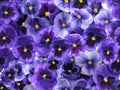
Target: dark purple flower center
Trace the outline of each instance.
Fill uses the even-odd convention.
[[[54,70],[56,70],[58,66],[57,66],[59,62],[57,61],[59,60],[52,60],[47,63],[51,64],[49,65],[49,69]]]
[[[15,71],[12,69],[11,69],[5,73],[6,76],[11,79],[14,79]]]

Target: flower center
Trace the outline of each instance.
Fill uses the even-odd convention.
[[[73,58],[72,56],[71,61],[74,62],[75,60],[74,56]]]
[[[108,56],[110,53],[109,49],[106,53]]]
[[[95,7],[94,10],[95,14],[96,13],[98,12],[98,8]]]
[[[47,44],[50,40],[50,38],[48,38],[44,41],[46,41]]]
[[[68,3],[70,1],[68,0],[64,0],[65,3]]]
[[[75,49],[77,46],[77,44],[74,43],[73,46]]]
[[[65,25],[67,24],[63,22],[61,25],[63,27],[67,26]]]
[[[108,79],[106,78],[105,77],[103,81],[106,83],[108,82]]]
[[[6,39],[5,35],[4,37],[3,35],[2,40],[5,41]]]
[[[81,17],[79,13],[77,16],[77,18],[79,18],[80,20]]]
[[[88,65],[92,65],[93,63],[90,59],[88,62]]]
[[[92,37],[91,40],[94,41],[97,39],[94,37]]]
[[[17,82],[17,86],[20,86],[22,84],[18,83]]]
[[[39,29],[39,25],[37,24],[35,24],[35,28],[38,29]]]
[[[5,15],[8,15],[9,13],[6,9],[4,12]]]
[[[54,61],[52,61],[52,64],[55,65],[57,63]]]
[[[47,74],[43,74],[42,78],[43,76],[44,80],[47,76]]]
[[[79,0],[80,3],[83,3],[83,0]]]
[[[23,51],[25,53],[28,51],[25,47]]]
[[[0,90],[4,90],[4,87],[2,86],[1,85]]]
[[[117,63],[120,63],[120,59],[117,59]]]
[[[49,11],[46,11],[45,14],[45,16],[49,16],[50,15]]]
[[[33,9],[33,7],[31,6],[29,6],[29,10],[32,11]]]
[[[69,73],[73,72],[71,71],[73,70],[68,70]]]
[[[59,47],[58,50],[59,52],[63,50]]]
[[[105,24],[108,24],[109,22],[106,18],[104,21]]]
[[[48,59],[45,57],[42,59],[45,61]]]
[[[8,76],[9,77],[13,76],[9,73]]]
[[[25,24],[23,21],[21,26],[24,26]]]

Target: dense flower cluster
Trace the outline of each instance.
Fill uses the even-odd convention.
[[[120,90],[120,11],[120,0],[0,0],[0,90]]]

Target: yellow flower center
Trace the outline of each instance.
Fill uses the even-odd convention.
[[[73,46],[75,49],[77,46],[77,44],[74,43]]]
[[[103,81],[106,83],[108,82],[108,79],[106,78],[105,77]]]
[[[91,40],[94,41],[97,39],[94,37],[92,37]]]
[[[6,10],[4,11],[5,15],[8,15],[9,12]]]
[[[63,50],[59,47],[58,50],[59,52]]]
[[[39,25],[37,24],[35,24],[35,28],[38,29],[39,29]]]
[[[55,65],[56,64],[55,61],[52,61],[52,64]]]
[[[42,59],[45,61],[48,59],[45,57]]]
[[[106,53],[108,56],[110,53],[109,49]]]
[[[4,90],[4,87],[2,85],[0,88],[2,90]]]
[[[50,14],[47,10],[45,13],[45,16],[49,16]]]
[[[50,38],[46,38],[48,39],[44,40],[48,43],[50,40]]]
[[[107,24],[108,24],[109,21],[108,20],[104,20],[104,23]]]
[[[79,0],[80,3],[83,3],[83,0]]]
[[[117,59],[117,63],[120,63],[120,59]]]
[[[92,65],[93,63],[90,59],[88,62],[89,65]]]
[[[9,74],[8,73],[8,77],[11,77],[13,75]]]
[[[66,25],[64,22],[60,25],[63,27],[67,26]]]
[[[25,53],[28,51],[25,47],[23,51]]]
[[[68,0],[64,0],[65,3],[68,3],[70,1]]]
[[[31,6],[29,6],[29,10],[32,11],[33,9],[33,7]]]
[[[68,70],[69,73],[73,72],[71,71],[73,70]]]
[[[5,41],[6,39],[5,35],[4,37],[3,35],[2,40]]]
[[[97,13],[98,12],[98,8],[94,8],[94,12]]]
[[[47,74],[43,74],[43,76],[41,77],[46,78]]]
[[[80,20],[81,17],[79,13],[77,16],[77,18],[79,18]]]
[[[20,86],[22,84],[18,83],[17,82],[17,86]]]
[[[22,22],[22,26],[26,25],[24,24],[26,23]]]

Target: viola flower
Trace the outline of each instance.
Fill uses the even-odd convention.
[[[117,21],[113,21],[115,22],[110,23],[109,27],[107,28],[108,36],[112,38],[115,38],[115,33],[116,29],[120,26],[120,21],[119,20]]]
[[[0,11],[0,19],[1,19],[4,21],[2,22],[7,24],[11,22],[11,21],[15,21],[18,17],[19,15],[14,5],[7,2],[0,4],[0,8],[1,6]]]
[[[58,78],[58,81],[56,86],[56,90],[71,90],[72,88],[71,84],[69,83],[71,82],[66,79],[62,77],[63,78]]]
[[[92,23],[85,31],[83,36],[84,36],[86,46],[88,50],[91,50],[95,49],[98,44],[106,38],[106,33],[104,29],[104,27],[103,29],[100,25]]]
[[[73,7],[81,9],[82,8],[86,7],[88,4],[88,0],[74,0],[73,5]]]
[[[48,28],[50,29],[44,29],[43,32],[39,33],[35,39],[36,39],[36,41],[38,48],[37,46],[37,51],[41,54],[46,54],[50,52],[51,50],[51,46],[55,37],[55,33],[54,33],[52,28]],[[44,52],[43,53],[43,51],[44,51]]]
[[[16,43],[14,41],[16,37],[17,36],[15,31],[13,27],[9,25],[5,25],[1,27],[0,30],[0,47],[11,47]]]
[[[84,24],[82,23],[90,17],[90,14],[84,9],[76,9],[71,13],[72,17],[72,21],[73,21],[81,26],[81,24]]]
[[[18,38],[16,42],[15,46],[13,50],[14,55],[22,61],[28,63],[32,62],[34,58],[35,54],[35,50],[34,52],[35,48],[36,47],[32,47],[35,45],[32,37],[28,36],[22,36]]]
[[[59,8],[54,5],[55,4],[44,3],[44,5],[43,3],[39,13],[39,17],[44,17],[48,19],[51,25],[55,24],[54,23],[54,19],[59,12],[61,10],[57,9]]]
[[[110,12],[110,11],[103,9],[95,16],[94,20],[96,24],[99,24],[104,26],[109,25],[112,21],[113,18]]]
[[[35,35],[39,33],[42,29],[47,28],[48,28],[50,24],[49,25],[49,21],[45,18],[40,18],[38,17],[34,18],[28,17],[26,21],[25,22],[25,27],[27,27],[28,31],[27,29],[28,33],[28,34],[33,35]]]
[[[101,2],[94,0],[93,0],[90,5],[88,9],[90,13],[94,16],[96,16],[102,8]]]
[[[38,89],[43,90],[54,90],[54,86],[56,85],[56,74],[51,72],[47,69],[45,68],[40,68],[42,67],[38,68],[38,70],[36,70],[35,75],[34,73],[33,80],[32,78],[34,85],[35,83],[35,90],[40,90]],[[47,86],[46,87],[46,85],[47,85]]]
[[[63,77],[69,80],[76,80],[80,77],[79,72],[80,68],[74,63],[70,61],[65,61],[67,62],[64,62],[62,66],[63,72],[61,74]]]
[[[28,15],[32,17],[32,18],[37,16],[41,7],[41,4],[37,1],[39,0],[25,0],[27,1],[23,1],[22,11],[23,13]]]
[[[113,90],[112,87],[113,89],[114,85],[113,83],[115,82],[115,77],[109,73],[109,72],[106,67],[106,66],[107,65],[103,66],[95,72],[93,76],[93,80],[95,81],[96,85],[96,90]]]
[[[67,41],[63,39],[59,38],[55,39],[57,40],[54,40],[52,47],[53,48],[53,52],[54,56],[59,57],[63,57],[69,53],[69,45]]]
[[[0,70],[1,72],[4,67],[4,69],[7,68],[9,66],[9,62],[13,60],[14,58],[14,57],[11,51],[7,48],[2,48],[4,49],[0,49]]]
[[[114,35],[115,33],[115,38],[116,44],[117,42],[119,46],[120,44],[120,27],[118,27],[115,31]]]
[[[0,82],[0,90],[9,90],[9,86],[8,88],[1,80]]]
[[[64,38],[69,42],[71,54],[75,55],[73,54],[79,54],[79,52],[84,51],[83,42],[81,41],[83,41],[81,36],[78,34],[70,34]]]
[[[10,68],[7,68],[2,72],[1,77],[1,81],[8,85],[11,85],[14,81],[15,77],[15,73],[14,69]]]
[[[65,12],[70,12],[72,7],[72,4],[73,0],[54,0],[54,4],[61,10]]]
[[[83,79],[79,79],[81,80],[77,81],[77,84],[74,85],[73,90],[89,90],[89,85],[87,81]]]
[[[99,55],[97,55],[99,54],[93,51],[94,52],[90,52],[86,51],[85,53],[81,53],[80,56],[76,57],[75,64],[81,67],[82,67],[81,72],[84,74],[89,75],[93,75],[94,72],[99,68],[102,61]]]
[[[105,64],[109,64],[116,60],[118,51],[118,47],[116,43],[110,38],[108,38],[104,40],[101,44],[98,50],[98,51],[100,55],[103,59],[103,61]]]
[[[70,14],[63,12],[62,12],[56,16],[54,20],[54,26],[56,30],[60,32],[64,30],[69,30],[72,26],[73,28],[72,22],[71,24],[71,19]]]
[[[51,56],[48,61],[47,68],[52,71],[55,70],[57,70],[61,67],[59,66],[63,63],[58,59],[56,58]]]

